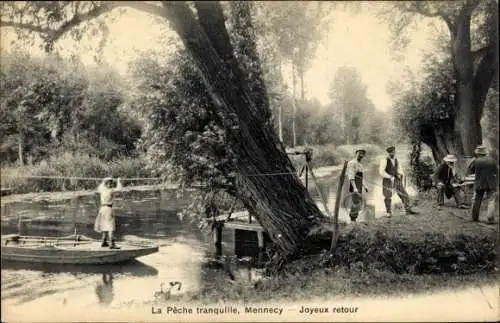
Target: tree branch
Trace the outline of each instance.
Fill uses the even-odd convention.
[[[419,2],[412,2],[411,5],[406,8],[406,11],[416,13],[429,18],[441,18],[446,24],[453,38],[455,32],[455,25],[452,17],[444,12],[441,8],[437,8],[435,11],[431,11],[425,7],[425,2]]]
[[[221,57],[226,60],[230,59],[230,60],[234,59],[233,49],[228,46],[223,47],[222,44],[231,44],[229,35],[225,27],[224,15],[221,7],[219,3],[215,1],[196,1],[194,5],[197,11],[200,24],[217,51]]]
[[[492,45],[488,45],[478,49],[471,52],[474,58],[475,59],[476,59],[492,50]]]
[[[442,11],[443,10],[438,9],[437,12],[439,17],[441,17],[448,27],[449,30],[452,36],[452,38],[456,31],[454,22],[453,22],[451,17]]]
[[[44,27],[40,24],[32,23],[26,23],[13,21],[0,20],[0,27],[10,27],[17,28],[39,33],[47,43],[54,43],[67,33],[68,31],[84,22],[91,20],[111,11],[116,8],[122,7],[126,7],[138,10],[156,16],[165,17],[162,7],[150,3],[139,1],[106,1],[99,5],[96,5],[86,12],[79,12],[80,6],[79,4],[73,7],[74,14],[72,18],[66,21],[56,28]],[[36,20],[36,16],[32,19]]]
[[[16,22],[12,21],[8,21],[0,20],[0,27],[9,27],[22,29],[31,31],[42,34],[49,34],[54,31],[53,30],[49,28],[44,28],[40,26],[38,26],[34,24]]]

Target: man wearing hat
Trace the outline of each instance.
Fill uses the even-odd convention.
[[[392,145],[386,148],[386,152],[388,153],[387,157],[381,160],[379,172],[383,179],[382,179],[384,202],[386,209],[386,217],[392,217],[392,212],[391,208],[392,200],[392,196],[394,192],[399,196],[404,205],[406,214],[418,214],[411,209],[410,200],[409,196],[403,184],[403,177],[404,175],[398,160],[395,156],[396,150],[395,146]]]
[[[457,207],[465,209],[468,207],[463,203],[463,192],[460,185],[460,181],[456,173],[455,168],[455,164],[457,160],[455,156],[450,154],[443,158],[443,162],[439,166],[436,171],[432,176],[436,184],[438,191],[437,201],[439,210],[444,204],[444,195],[448,198],[454,197]]]
[[[346,175],[348,180],[349,186],[349,192],[352,193],[352,204],[349,215],[352,222],[355,222],[360,212],[359,207],[362,201],[362,194],[363,188],[367,193],[368,191],[363,178],[364,168],[361,162],[367,152],[363,148],[358,148],[355,152],[355,158],[348,162],[346,169]]]
[[[114,215],[112,211],[113,195],[117,191],[121,190],[122,186],[120,178],[117,179],[117,183],[116,187],[113,187],[113,179],[108,177],[104,179],[102,183],[97,187],[97,192],[100,196],[100,207],[99,212],[96,218],[94,228],[98,232],[102,232],[102,247],[109,247],[113,249],[117,249],[120,248],[115,245],[113,234],[115,230],[115,219]],[[111,244],[110,246],[108,243],[108,238]]]
[[[493,223],[494,219],[494,213],[497,195],[498,177],[498,166],[494,159],[490,156],[488,156],[488,152],[486,147],[481,145],[475,149],[476,158],[469,167],[469,171],[475,175],[475,181],[474,186],[475,192],[472,210],[472,217],[473,221],[478,221],[479,219],[480,208],[483,200],[485,197],[488,204],[487,218],[488,222]]]

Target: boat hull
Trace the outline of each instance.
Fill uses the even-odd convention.
[[[107,247],[101,247],[100,241],[88,241],[71,243],[71,241],[41,242],[32,241],[25,242],[18,242],[4,243],[7,241],[2,241],[1,254],[1,259],[6,261],[39,263],[58,264],[83,264],[87,265],[94,264],[107,264],[120,263],[130,261],[136,258],[158,252],[158,246],[145,245],[126,242],[118,244],[121,249],[111,249]]]

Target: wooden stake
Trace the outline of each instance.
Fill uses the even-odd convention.
[[[330,254],[333,254],[334,249],[335,250],[339,234],[338,222],[338,218],[340,205],[340,200],[342,196],[342,190],[345,178],[346,170],[348,162],[346,161],[345,160],[341,173],[337,190],[335,205],[334,213],[333,218],[334,216],[334,230],[333,230],[331,246],[330,250]]]
[[[217,222],[213,225],[215,225],[214,232],[214,241],[216,252],[216,256],[219,257],[222,255],[222,225],[219,223]]]

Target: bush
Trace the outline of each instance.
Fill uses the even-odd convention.
[[[99,179],[109,176],[126,178],[147,177],[152,177],[147,169],[145,160],[141,158],[120,158],[107,163],[97,158],[82,154],[63,153],[36,164],[22,167],[10,167],[2,168],[1,186],[4,188],[10,188],[14,194],[20,194],[32,192],[45,192],[70,190],[93,189],[98,185]],[[52,178],[35,178],[40,176],[47,177],[72,177],[91,178],[88,180],[75,180]]]
[[[487,235],[481,236],[466,234],[460,234],[448,236],[440,232],[430,232],[422,233],[420,238],[410,235],[402,235],[379,228],[375,230],[362,227],[356,227],[348,234],[340,237],[333,261],[334,266],[346,266],[354,270],[358,267],[389,271],[398,274],[418,274],[447,273],[468,274],[479,272],[494,272],[496,267],[496,238]]]

